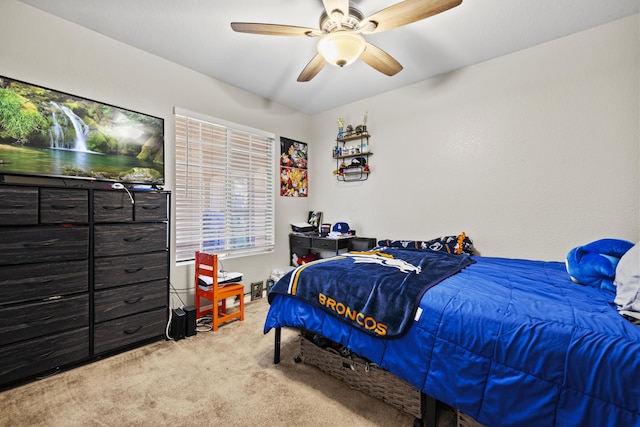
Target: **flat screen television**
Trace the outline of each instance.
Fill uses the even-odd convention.
[[[72,178],[82,178],[101,181],[115,181],[132,184],[164,185],[164,119],[110,105],[5,77],[0,76],[0,174]]]

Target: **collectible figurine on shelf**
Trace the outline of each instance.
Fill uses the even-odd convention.
[[[368,112],[366,109],[365,111],[362,128],[362,133],[366,134],[367,132],[367,118]]]
[[[339,117],[338,120],[338,127],[339,129],[338,138],[341,139],[343,138],[344,118],[343,117]]]

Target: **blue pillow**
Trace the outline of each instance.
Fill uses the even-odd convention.
[[[601,239],[582,246],[574,247],[568,254],[566,260],[566,267],[572,281],[585,285],[615,292],[616,288],[613,283],[616,273],[616,268],[620,259],[634,244],[625,240],[611,239]]]

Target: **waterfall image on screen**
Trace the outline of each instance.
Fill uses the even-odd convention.
[[[0,76],[0,174],[70,177],[80,177],[98,180],[113,180],[132,183],[164,184],[164,120],[159,118]]]

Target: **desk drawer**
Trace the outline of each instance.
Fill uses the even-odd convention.
[[[38,188],[14,186],[0,186],[0,225],[20,225],[37,224],[38,220]]]
[[[354,237],[349,240],[349,250],[354,251],[366,251],[376,247],[377,243],[376,238]]]
[[[337,251],[341,240],[337,239],[319,239],[313,238],[313,248],[315,249],[326,250]]]
[[[84,259],[88,257],[89,237],[89,226],[64,227],[60,226],[47,226],[45,227],[18,227],[0,230],[0,265],[21,264],[32,262],[46,262]]]
[[[62,366],[85,359],[89,357],[89,328],[85,327],[80,329],[31,340],[9,346],[0,346],[0,383],[4,384],[41,373]]]
[[[0,310],[0,343],[8,344],[71,329],[75,329],[89,324],[89,298],[86,294],[73,297],[9,307]]]
[[[167,305],[167,279],[156,281],[136,284],[123,287],[99,291],[95,293],[94,298],[95,322],[101,322],[133,314]]]
[[[40,223],[86,223],[89,221],[88,210],[88,190],[74,189],[42,188],[40,191]]]
[[[141,223],[139,224],[101,224],[95,225],[94,232],[94,242],[95,244],[94,253],[96,257],[117,255],[136,254],[161,251],[166,250],[167,246],[167,225],[164,223]]]
[[[167,278],[168,274],[168,264],[167,251],[140,255],[136,254],[114,257],[100,258],[96,258],[94,263],[95,267],[95,289],[101,289],[134,283],[159,279]]]
[[[67,295],[77,293],[88,292],[89,276],[88,277],[89,265],[88,259],[79,261],[73,261],[50,263],[31,264],[0,267],[0,305],[33,300],[41,300],[55,296]]]
[[[154,311],[142,313],[97,324],[94,326],[94,353],[97,354],[112,350],[152,338],[163,336],[166,325],[167,317],[167,310],[163,308]]]
[[[293,247],[309,248],[311,247],[311,243],[312,241],[310,237],[294,236],[289,236],[290,238],[290,246]]]

